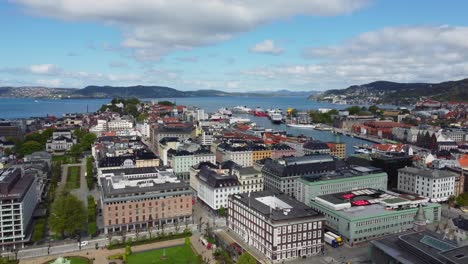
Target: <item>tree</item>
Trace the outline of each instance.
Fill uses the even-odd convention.
[[[226,210],[222,205],[218,210],[218,214],[222,216],[225,216],[226,212]]]
[[[174,104],[172,102],[168,101],[159,101],[158,103],[159,105],[170,106],[174,106]]]
[[[78,157],[82,154],[83,150],[81,144],[77,144],[73,145],[70,149],[70,155],[75,156],[73,157]]]
[[[65,235],[70,235],[75,234],[76,230],[83,230],[83,224],[86,220],[86,212],[82,201],[81,201],[75,196],[66,191],[62,191],[55,199],[51,207],[51,212],[49,218],[49,226],[53,233],[60,234],[64,239]]]
[[[241,255],[238,259],[237,263],[240,264],[256,264],[257,262],[255,258],[247,252],[245,250],[245,252],[241,254]]]
[[[39,142],[30,140],[31,141],[27,141],[22,144],[21,145],[17,152],[19,154],[25,156],[23,155],[28,155],[34,153],[34,152],[43,150],[43,145],[40,143]]]
[[[142,122],[146,119],[148,118],[148,114],[143,112],[144,113],[140,113],[137,118],[136,117],[137,122]]]
[[[381,110],[375,105],[373,105],[369,107],[368,110],[370,112],[373,114],[377,114],[377,111]]]
[[[361,107],[357,106],[352,106],[345,109],[350,112],[348,113],[351,115],[355,115],[359,114],[360,111],[361,113]]]
[[[97,233],[97,225],[95,221],[93,222],[88,223],[88,228],[87,226],[88,231],[87,229],[89,235],[91,236],[95,236]]]
[[[87,133],[83,135],[80,142],[83,148],[83,150],[90,150],[92,145],[96,139],[97,138],[95,134],[91,133]]]
[[[92,157],[88,157],[86,161],[86,177],[88,189],[93,189],[94,185],[93,168],[93,159]]]

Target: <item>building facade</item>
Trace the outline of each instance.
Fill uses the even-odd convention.
[[[337,167],[336,161],[330,155],[311,155],[313,156],[293,157],[287,157],[276,160],[268,159],[266,160],[262,170],[264,181],[265,190],[275,190],[291,196],[296,196],[296,188],[297,186],[296,181],[302,176],[311,174],[335,171]]]
[[[442,170],[424,169],[412,167],[406,167],[398,170],[398,190],[405,192],[414,193],[428,198],[432,201],[446,201],[455,191],[455,179],[457,175],[452,172]]]
[[[243,167],[236,170],[234,170],[234,173],[237,177],[240,184],[240,192],[243,193],[262,191],[263,191],[264,187],[263,182],[263,177],[261,171],[258,170],[253,167]]]
[[[331,172],[305,176],[299,178],[297,182],[296,199],[308,205],[316,197],[321,195],[356,190],[366,188],[371,188],[379,190],[387,190],[387,184],[388,178],[386,173],[379,169],[372,167],[367,167],[353,166],[353,167]]]
[[[286,260],[291,260],[318,254],[323,251],[324,243],[323,237],[324,233],[324,222],[325,218],[321,214],[307,206],[288,196],[270,191],[236,194],[229,197],[228,218],[228,228],[238,235],[249,245],[257,249],[269,260],[276,263]]]
[[[24,244],[30,240],[32,229],[31,225],[34,211],[38,201],[37,197],[36,178],[32,175],[21,175],[21,168],[10,168],[0,171],[0,245],[3,252],[19,247],[24,247]]]
[[[101,204],[102,209],[105,233],[111,232],[137,230],[146,229],[150,227],[162,228],[164,224],[184,224],[191,220],[192,212],[192,192],[187,184],[177,179],[173,173],[166,171],[155,171],[155,175],[148,175],[128,174],[122,173],[115,175],[110,175],[100,178],[102,188],[100,188]]]
[[[343,240],[351,246],[355,244],[371,240],[378,237],[411,229],[416,215],[418,211],[418,206],[421,206],[428,223],[433,223],[441,220],[441,205],[436,203],[429,203],[427,198],[411,195],[404,195],[381,191],[373,189],[363,189],[354,191],[337,193],[318,196],[309,203],[311,207],[324,214],[327,220],[327,227],[342,236]]]
[[[168,163],[167,165],[171,167],[176,175],[181,177],[188,178],[189,176],[190,167],[199,163],[204,162],[208,162],[215,163],[216,159],[215,154],[208,150],[200,150],[193,152],[186,151],[182,150],[181,151],[172,149],[168,151]]]
[[[212,209],[217,210],[221,208],[227,208],[228,204],[228,197],[231,195],[236,194],[240,192],[240,188],[239,183],[236,176],[223,173],[221,170],[212,170],[207,167],[202,167],[196,176],[198,180],[197,187],[197,197]]]

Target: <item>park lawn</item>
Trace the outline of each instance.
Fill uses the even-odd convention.
[[[55,156],[52,157],[52,161],[57,162],[57,161],[61,161],[62,164],[71,164],[78,163],[78,162],[77,158],[74,157],[67,154],[63,155],[59,155]]]
[[[66,184],[67,188],[72,189],[76,189],[80,188],[80,173],[81,167],[79,166],[70,166],[72,167],[68,167],[68,171],[67,180]]]
[[[127,261],[128,264],[135,264],[144,263],[149,264],[158,263],[169,263],[200,264],[197,257],[194,253],[189,245],[180,246],[165,248],[166,259],[160,259],[163,255],[164,249],[155,250],[139,253],[132,254],[128,256]]]

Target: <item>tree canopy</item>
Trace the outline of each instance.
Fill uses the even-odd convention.
[[[59,234],[63,237],[66,235],[74,235],[77,230],[82,230],[87,217],[83,202],[73,195],[66,191],[62,191],[55,199],[51,207],[51,212],[49,218],[49,224],[50,228],[54,233]]]
[[[238,259],[237,263],[240,264],[256,264],[257,262],[255,258],[247,252],[245,250],[245,252],[241,254],[241,255]]]

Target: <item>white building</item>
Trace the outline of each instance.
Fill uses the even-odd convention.
[[[174,171],[177,176],[189,177],[189,171],[192,166],[202,162],[208,162],[215,163],[216,159],[215,154],[208,150],[201,149],[194,152],[191,152],[183,150],[178,150],[170,149],[167,153],[167,165],[171,167]]]
[[[211,208],[215,210],[222,208],[227,208],[228,204],[228,198],[230,195],[239,193],[240,191],[239,183],[235,175],[229,175],[219,172],[210,169],[206,167],[202,167],[196,176],[198,180],[197,188],[197,197],[201,200]]]
[[[450,196],[454,194],[455,184],[455,179],[456,175],[454,173],[442,170],[423,169],[411,167],[406,167],[398,170],[398,183],[397,187],[399,191],[413,193],[431,199],[431,201],[446,201]]]
[[[32,217],[38,200],[37,201],[36,177],[29,175],[21,175],[21,168],[11,168],[0,171],[0,217],[0,243],[3,253],[19,246],[24,248],[24,243],[29,241],[32,230],[32,228],[28,228],[32,221]]]
[[[253,155],[252,150],[244,146],[233,146],[227,143],[223,143],[217,146],[217,162],[220,163],[226,161],[231,160],[239,165],[243,167],[249,167],[253,166]]]
[[[269,260],[275,263],[316,255],[323,251],[324,242],[323,238],[324,234],[324,225],[325,217],[315,210],[284,194],[278,194],[271,191],[263,191],[250,193],[236,194],[229,197],[228,212],[228,228],[244,240],[244,242],[258,250]]]
[[[53,132],[52,137],[52,138],[47,141],[46,145],[46,149],[48,152],[61,151],[69,151],[74,144],[76,144],[76,140],[73,136],[71,131],[69,130],[58,130]]]
[[[263,174],[258,170],[253,167],[244,167],[233,170],[233,172],[237,177],[239,181],[240,185],[240,193],[244,193],[253,192],[263,191],[264,186],[263,183]]]

